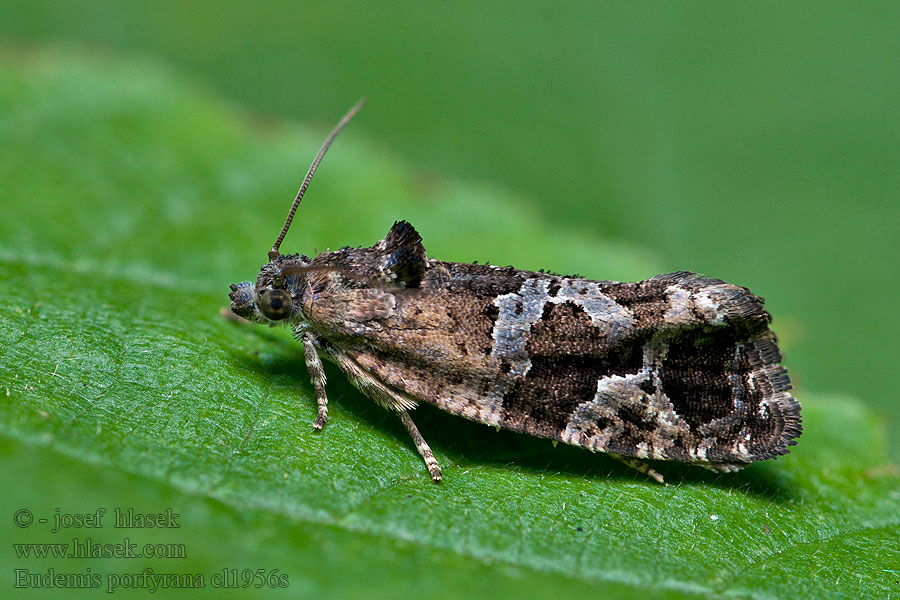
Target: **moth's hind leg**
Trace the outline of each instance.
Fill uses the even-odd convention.
[[[649,465],[635,458],[612,453],[608,453],[609,456],[638,471],[649,476],[661,484],[664,484],[664,477],[649,466]]]
[[[721,473],[730,473],[739,471],[748,465],[745,464],[733,463],[697,463],[697,465],[710,471]]]
[[[439,484],[442,480],[441,470],[434,456],[432,451],[414,423],[408,411],[403,410],[398,412],[402,422],[411,436],[415,444],[418,451],[424,460],[434,482]]]

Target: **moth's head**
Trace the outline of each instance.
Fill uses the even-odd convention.
[[[310,265],[309,256],[293,255],[278,255],[261,268],[255,284],[247,281],[230,285],[231,312],[250,321],[272,325],[294,321],[300,314],[300,307],[302,303],[302,274]]]

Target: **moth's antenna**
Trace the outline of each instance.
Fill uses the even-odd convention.
[[[278,259],[280,246],[289,228],[295,213],[301,200],[307,189],[312,177],[324,155],[336,136],[361,108],[368,99],[364,97],[357,102],[344,116],[334,128],[326,139],[312,163],[291,207],[282,230],[268,255],[270,260]]]

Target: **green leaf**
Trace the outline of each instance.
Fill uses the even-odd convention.
[[[804,403],[804,435],[791,455],[728,476],[675,465],[660,465],[671,485],[662,487],[600,455],[491,429],[423,407],[416,420],[444,468],[445,484],[434,486],[400,423],[355,391],[337,370],[329,368],[330,421],[322,433],[311,430],[316,405],[299,346],[285,331],[242,327],[219,317],[230,282],[252,278],[270,246],[305,167],[330,124],[311,130],[241,113],[153,66],[55,51],[7,56],[0,63],[0,139],[3,215],[0,230],[0,420],[2,476],[9,490],[2,500],[3,566],[16,583],[66,595],[54,575],[79,575],[82,586],[97,574],[101,588],[119,581],[118,594],[141,594],[164,574],[200,574],[204,588],[193,593],[219,597],[215,575],[232,568],[238,588],[247,569],[287,576],[287,588],[242,589],[243,594],[342,597],[453,597],[467,594],[663,598],[885,597],[897,590],[900,567],[900,476],[886,458],[884,430],[876,417],[853,398],[798,395]],[[313,247],[372,244],[400,217],[417,224],[431,256],[573,271],[599,278],[641,278],[654,272],[649,254],[547,227],[525,209],[527,202],[501,190],[413,173],[374,142],[356,138],[350,125],[322,165],[283,249],[312,251]],[[11,544],[72,541],[100,543],[182,544],[184,558],[25,558]],[[115,529],[114,510],[130,508],[140,513],[177,512],[178,529]],[[94,513],[104,507],[103,527],[51,529],[58,514]],[[21,508],[49,521],[18,528],[11,516]]]

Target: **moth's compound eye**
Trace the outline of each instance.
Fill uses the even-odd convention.
[[[292,299],[290,293],[282,289],[268,289],[257,299],[257,305],[266,317],[272,320],[279,320],[287,318],[291,312]]]

